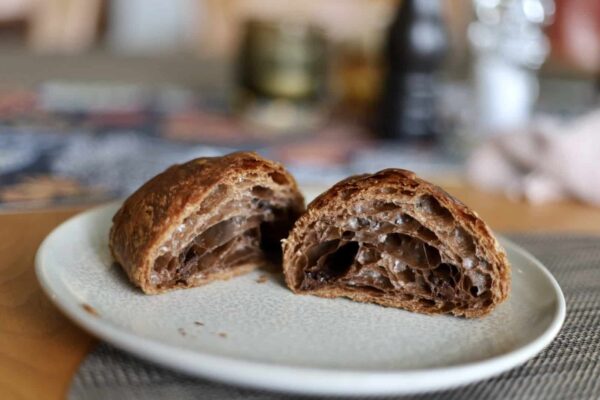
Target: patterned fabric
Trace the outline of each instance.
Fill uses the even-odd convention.
[[[567,315],[565,323],[557,338],[539,355],[522,366],[491,379],[457,389],[416,396],[399,397],[403,399],[435,400],[468,399],[600,399],[600,237],[529,235],[513,235],[512,239],[530,251],[546,265],[558,281],[566,297],[567,305]],[[71,385],[69,396],[71,400],[86,399],[193,399],[309,399],[302,397],[238,388],[182,375],[145,362],[105,344],[100,344],[83,362]]]

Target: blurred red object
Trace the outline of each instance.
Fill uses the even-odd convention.
[[[248,133],[239,122],[238,120],[227,115],[223,114],[198,110],[191,110],[184,112],[174,113],[168,116],[163,126],[163,135],[167,138],[177,140],[196,142],[200,142],[217,143],[229,145],[234,145],[248,141]]]
[[[592,73],[600,70],[600,1],[578,0],[556,0],[556,7],[555,22],[549,27],[548,32],[552,45],[552,57],[559,63],[585,72]]]
[[[365,131],[358,126],[337,122],[332,122],[324,127],[315,134],[300,141],[281,144],[273,147],[273,153],[275,158],[285,163],[298,164],[306,164],[314,166],[333,166],[347,163],[357,151],[366,149],[372,146],[373,142],[368,137]]]
[[[33,91],[16,89],[14,90],[5,90],[0,93],[0,119],[3,119],[18,116],[33,112],[37,106],[37,96]]]

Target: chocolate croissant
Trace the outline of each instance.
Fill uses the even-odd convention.
[[[486,315],[507,298],[510,284],[510,267],[504,252],[486,224],[470,209],[440,188],[419,178],[413,172],[397,169],[387,169],[376,173],[354,176],[340,182],[316,198],[298,220],[288,238],[283,244],[284,258],[283,264],[286,282],[290,289],[296,293],[330,297],[346,297],[356,301],[367,302],[429,314],[449,313],[457,316],[476,317]]]
[[[252,270],[271,257],[281,257],[280,239],[286,237],[294,222],[304,209],[304,200],[293,177],[279,164],[264,159],[253,153],[240,152],[221,157],[195,159],[184,164],[172,166],[146,183],[128,198],[113,218],[113,225],[110,231],[109,244],[113,257],[125,271],[132,282],[149,295],[172,289],[198,286],[217,279],[226,279]]]

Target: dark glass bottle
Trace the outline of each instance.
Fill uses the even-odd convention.
[[[439,134],[439,124],[436,107],[436,96],[437,84],[436,73],[442,62],[447,49],[447,38],[442,13],[442,2],[438,0],[403,0],[389,29],[384,55],[387,69],[383,87],[378,128],[381,136],[409,141],[433,141]]]

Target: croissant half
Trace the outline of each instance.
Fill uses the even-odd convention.
[[[172,166],[146,183],[128,198],[113,218],[109,242],[114,259],[121,265],[133,283],[150,295],[171,289],[198,286],[216,279],[224,279],[250,271],[265,261],[266,257],[281,251],[280,240],[286,237],[294,222],[304,209],[304,201],[293,178],[281,165],[264,159],[253,153],[242,152],[220,157],[195,159],[184,164]]]
[[[473,211],[438,187],[420,179],[413,172],[397,169],[387,169],[371,175],[354,176],[340,182],[315,199],[296,223],[289,237],[283,242],[285,276],[287,285],[296,293],[312,294],[324,297],[345,297],[362,302],[370,302],[429,314],[446,313],[468,317],[478,317],[489,313],[508,296],[510,281],[510,268],[505,254],[488,227]]]

